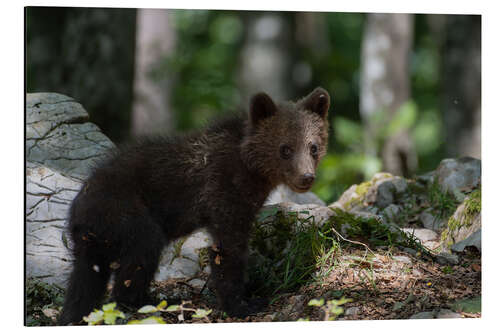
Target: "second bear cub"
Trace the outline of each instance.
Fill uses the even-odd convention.
[[[205,226],[214,239],[214,245],[210,251],[212,277],[219,304],[229,315],[244,316],[253,310],[252,301],[244,298],[243,278],[247,257],[248,239],[252,221],[272,189],[284,183],[297,192],[307,192],[311,187],[315,177],[315,169],[327,149],[328,129],[327,114],[331,99],[324,89],[316,88],[311,94],[296,102],[275,103],[266,93],[259,93],[251,99],[249,114],[237,116],[215,124],[198,133],[178,137],[149,139],[115,151],[112,156],[98,166],[83,185],[70,207],[69,228],[73,243],[74,263],[59,324],[77,323],[97,305],[103,295],[112,271],[116,274],[112,295],[116,301],[139,306],[147,302],[147,291],[157,269],[161,251],[167,243]]]

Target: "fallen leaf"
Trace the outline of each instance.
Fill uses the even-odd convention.
[[[481,266],[476,263],[475,263],[471,265],[472,269],[477,272],[481,271]]]
[[[131,283],[131,280],[126,280],[125,279],[124,284],[126,287],[130,287]]]
[[[216,265],[220,265],[221,261],[221,259],[220,255],[218,255],[214,258],[216,259],[214,260]]]

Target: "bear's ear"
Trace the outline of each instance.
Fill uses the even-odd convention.
[[[330,106],[330,97],[328,93],[325,89],[319,87],[315,89],[299,103],[306,109],[318,114],[323,118],[326,118],[328,110]]]
[[[252,125],[256,125],[262,120],[275,114],[277,110],[277,108],[271,97],[265,93],[261,92],[255,95],[251,98],[250,105],[250,118]]]

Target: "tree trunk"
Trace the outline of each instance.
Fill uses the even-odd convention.
[[[175,35],[171,23],[172,16],[168,10],[158,9],[138,9],[137,16],[136,47],[135,57],[136,59],[134,85],[134,98],[132,114],[132,135],[137,136],[170,131],[172,127],[172,114],[169,103],[172,78],[165,78],[160,75],[154,75],[161,62],[173,50],[175,42]]]
[[[115,142],[123,141],[129,134],[132,100],[132,86],[133,78],[136,20],[136,9],[57,7],[28,7],[27,12],[27,46],[26,50],[27,92],[57,92],[70,96],[84,105],[89,113],[91,121],[95,123]]]
[[[366,14],[365,27],[362,44],[361,66],[360,111],[365,130],[365,152],[373,157],[380,154],[377,144],[377,137],[381,130],[375,123],[373,118],[375,113],[382,112],[386,114],[385,119],[390,120],[402,105],[410,99],[409,59],[413,36],[413,16],[409,14]],[[384,168],[383,169],[396,175],[409,175],[417,169],[417,158],[413,143],[407,130],[401,130],[397,133],[384,139],[381,152]]]
[[[241,67],[239,75],[242,93],[242,100],[245,104],[253,94],[260,91],[264,91],[270,95],[274,100],[282,100],[290,97],[290,86],[286,84],[289,80],[291,60],[287,52],[290,42],[290,26],[284,17],[278,13],[272,13],[264,15],[249,15],[246,19],[245,25],[248,27],[246,39],[242,49],[241,58]]]
[[[445,127],[445,142],[447,155],[451,157],[462,156],[469,156],[481,159],[481,32],[481,15],[446,15],[446,35],[442,52],[443,56],[444,106],[443,115]]]

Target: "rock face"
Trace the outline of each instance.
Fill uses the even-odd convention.
[[[66,234],[65,225],[70,204],[81,187],[81,182],[88,174],[92,165],[114,145],[94,124],[87,122],[88,115],[81,105],[67,96],[51,93],[36,93],[26,95],[26,156],[27,162],[26,183],[26,272],[28,277],[36,277],[48,282],[64,286],[71,268],[70,241]]]
[[[26,273],[28,277],[36,277],[48,282],[64,286],[71,268],[71,259],[68,249],[70,245],[64,228],[70,203],[81,187],[81,183],[77,180],[65,176],[44,166],[37,165],[27,162],[26,223]]]
[[[92,167],[99,158],[103,156],[108,149],[114,147],[113,143],[101,132],[97,126],[87,121],[88,114],[79,103],[66,96],[52,93],[36,93],[27,95],[26,100],[26,159],[31,162],[43,165],[62,174],[77,179],[84,180]]]

